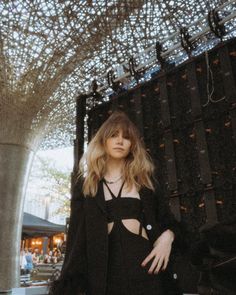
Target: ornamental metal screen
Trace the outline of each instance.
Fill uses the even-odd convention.
[[[98,104],[86,112],[86,100],[92,100],[84,94],[79,97],[77,103],[77,137],[75,144],[76,165],[83,152],[85,140],[89,140],[112,111],[118,109],[125,111],[138,127],[146,145],[147,150],[155,161],[157,175],[168,199],[172,210],[178,219],[185,223],[191,236],[196,237],[199,228],[206,224],[213,224],[217,221],[225,220],[236,213],[235,195],[236,185],[236,47],[235,38],[227,43],[222,43],[212,50],[177,67],[167,71],[161,71],[150,81],[139,85],[128,91],[124,91],[117,96],[112,95],[109,101]]]

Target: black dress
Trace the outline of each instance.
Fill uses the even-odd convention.
[[[148,274],[148,270],[151,266],[152,260],[144,267],[140,266],[142,262],[151,251],[153,247],[148,239],[142,236],[142,204],[140,199],[129,197],[121,197],[121,194],[124,182],[121,187],[118,196],[116,197],[104,181],[111,195],[112,199],[106,201],[107,219],[108,222],[114,222],[113,227],[109,235],[109,252],[106,295],[162,295],[160,275],[156,274]],[[139,234],[136,234],[128,230],[122,222],[125,219],[137,219],[140,223]]]

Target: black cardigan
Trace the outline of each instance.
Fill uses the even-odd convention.
[[[106,283],[106,270],[108,255],[108,241],[107,224],[105,206],[105,201],[102,182],[99,183],[98,191],[95,197],[84,197],[82,191],[82,180],[74,186],[72,193],[71,206],[71,212],[67,243],[66,253],[60,278],[51,285],[49,295],[78,295],[82,294],[91,295],[105,295]],[[163,196],[160,186],[157,183],[154,192],[146,188],[140,189],[140,196],[143,207],[143,224],[147,229],[147,235],[151,242],[154,242],[162,232],[168,229],[172,230],[176,236],[173,245],[173,249],[179,244],[182,238],[179,224],[170,211],[168,205]]]

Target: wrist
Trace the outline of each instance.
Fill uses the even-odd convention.
[[[172,243],[174,241],[175,237],[175,235],[173,231],[169,229],[168,229],[164,232],[163,233],[163,234],[168,235]]]
[[[174,232],[168,229],[163,232],[162,233],[156,240],[153,244],[153,246],[156,246],[160,240],[167,241],[167,242],[172,244],[174,240],[175,237]]]

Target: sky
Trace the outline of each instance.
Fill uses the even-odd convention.
[[[51,159],[55,164],[56,167],[67,171],[67,170],[71,170],[72,172],[73,166],[73,160],[74,162],[73,155],[73,147],[69,147],[67,148],[55,149],[51,150],[41,151],[37,152],[36,157],[39,156],[39,157]]]
[[[24,208],[24,211],[42,218],[46,218],[45,211],[46,213],[46,206],[45,197],[49,194],[54,184],[50,182],[49,178],[45,184],[45,180],[42,176],[42,167],[40,164],[39,158],[45,160],[51,164],[51,166],[65,172],[69,175],[72,171],[73,167],[73,146],[68,148],[55,149],[53,150],[39,151],[37,152],[33,162],[28,184],[26,192],[26,196]],[[49,207],[49,221],[60,224],[65,224],[65,216],[61,216],[58,214],[54,214],[58,204],[50,202]]]

